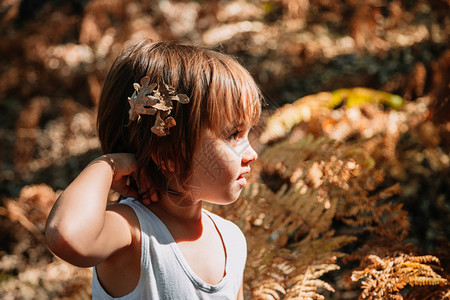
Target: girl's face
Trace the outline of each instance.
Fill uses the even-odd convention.
[[[257,158],[257,154],[249,143],[248,136],[250,128],[245,126],[238,126],[225,129],[219,138],[207,128],[201,132],[200,143],[194,152],[191,173],[186,181],[185,186],[188,190],[185,196],[193,200],[203,200],[211,203],[220,204],[228,204],[234,202],[238,197],[242,189],[246,184],[246,180],[244,175],[250,172],[250,163]]]

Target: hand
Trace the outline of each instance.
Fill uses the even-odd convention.
[[[158,201],[157,190],[147,183],[137,181],[137,163],[133,154],[127,153],[113,153],[104,155],[95,160],[101,160],[106,162],[110,165],[114,172],[111,185],[111,189],[126,197],[131,197],[142,200],[143,204],[149,205],[153,201]],[[134,185],[130,185],[132,179],[136,184]],[[141,181],[145,181],[141,179]]]

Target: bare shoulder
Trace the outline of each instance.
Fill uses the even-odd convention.
[[[119,203],[108,205],[107,210],[107,214],[112,218],[118,221],[125,222],[129,227],[133,240],[136,238],[139,239],[140,233],[140,227],[138,218],[133,208],[128,205]]]
[[[214,222],[219,224],[219,226],[224,227],[226,227],[226,229],[238,234],[242,236],[244,236],[240,228],[233,222],[218,215],[207,210],[203,210],[213,219]]]

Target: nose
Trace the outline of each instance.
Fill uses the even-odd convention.
[[[249,143],[245,150],[242,154],[242,165],[247,165],[249,164],[258,158],[258,154],[257,153]]]

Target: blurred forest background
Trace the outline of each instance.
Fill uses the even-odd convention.
[[[0,7],[0,244],[0,299],[89,299],[91,270],[74,268],[53,256],[45,246],[43,231],[49,210],[59,194],[90,161],[100,154],[95,128],[96,108],[102,83],[113,60],[124,47],[140,39],[171,40],[210,47],[233,55],[252,73],[265,94],[267,101],[261,124],[253,133],[252,141],[260,154],[249,183],[236,205],[211,208],[236,222],[246,234],[249,246],[248,263],[245,276],[245,296],[251,299],[449,299],[450,254],[450,79],[450,0],[241,0],[229,1],[39,0],[1,0]]]

